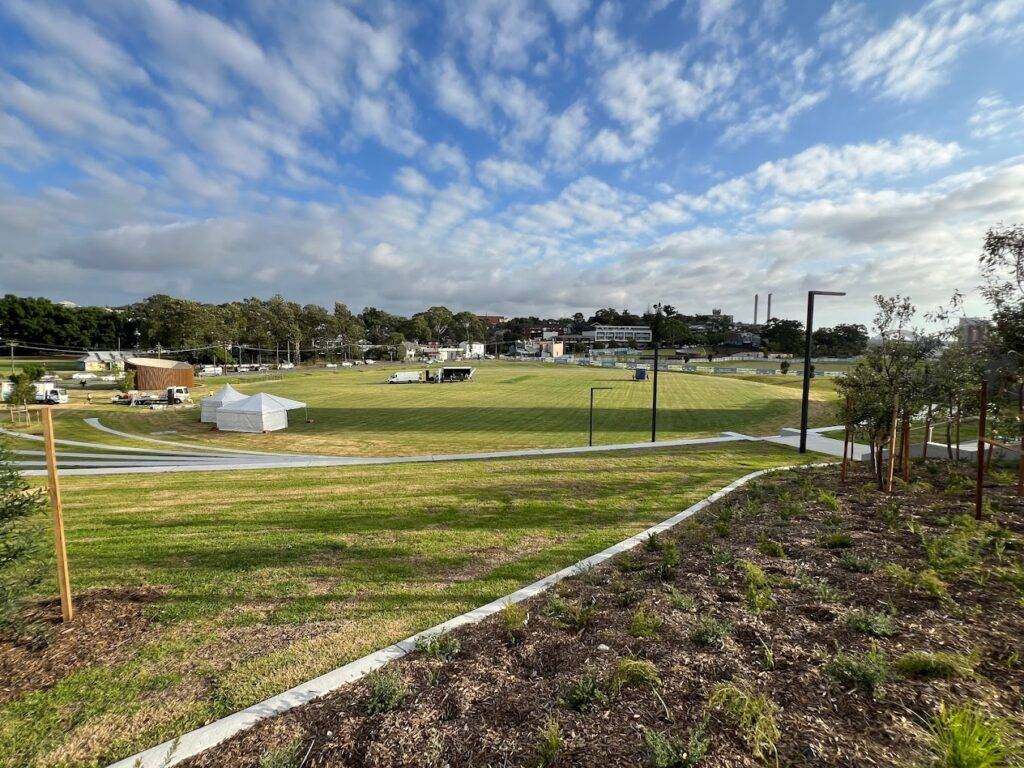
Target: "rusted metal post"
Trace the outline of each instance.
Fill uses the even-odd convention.
[[[72,601],[60,489],[57,469],[51,407],[43,407],[41,411],[48,478],[48,489],[52,510],[57,566],[57,574],[63,621],[70,622],[74,613]]]
[[[982,516],[983,500],[983,485],[985,469],[984,464],[986,416],[988,401],[988,382],[984,378],[981,382],[978,445],[976,459],[977,468],[976,475],[975,504],[975,518],[980,520]]]

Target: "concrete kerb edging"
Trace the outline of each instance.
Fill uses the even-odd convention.
[[[481,621],[510,605],[536,596],[562,580],[601,563],[640,544],[651,534],[664,532],[760,476],[773,472],[834,465],[835,461],[807,465],[792,465],[755,471],[742,477],[671,517],[594,555],[588,557],[514,592],[347,664],[252,706],[171,740],[112,764],[107,768],[167,768],[209,749],[267,719],[331,693],[342,686],[353,682],[414,650],[418,640]]]

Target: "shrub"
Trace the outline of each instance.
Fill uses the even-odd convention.
[[[500,615],[501,621],[510,642],[515,643],[521,640],[529,618],[529,614],[526,608],[518,603],[511,603],[501,610]]]
[[[825,489],[821,489],[818,494],[818,501],[827,509],[836,513],[841,507],[841,502],[834,492]]]
[[[973,675],[974,669],[974,661],[971,657],[960,654],[944,652],[929,653],[929,652],[914,651],[905,653],[896,660],[893,665],[896,671],[906,677],[917,679],[950,679],[958,677],[969,677]]]
[[[653,768],[694,768],[703,760],[707,753],[709,741],[705,736],[703,726],[693,730],[685,742],[678,738],[644,727],[643,732],[644,742],[647,750],[648,764]]]
[[[661,558],[659,562],[657,571],[659,578],[663,581],[667,581],[673,577],[680,562],[680,554],[677,547],[670,545],[663,549]]]
[[[886,678],[888,673],[888,665],[884,654],[874,645],[871,650],[865,654],[837,654],[827,665],[825,670],[827,675],[835,682],[845,688],[858,690],[874,695]]]
[[[746,597],[748,605],[755,614],[759,614],[774,607],[776,603],[766,574],[759,566],[749,560],[740,560],[739,564],[744,581]]]
[[[652,612],[648,612],[643,606],[639,606],[632,616],[630,626],[630,634],[636,638],[653,638],[657,636],[664,623],[663,618]]]
[[[705,616],[700,618],[692,628],[689,634],[690,640],[699,646],[709,646],[719,644],[731,632],[731,625],[712,616]]]
[[[940,706],[928,727],[928,748],[931,764],[937,768],[1008,768],[1020,764],[1022,753],[1021,743],[1014,737],[1005,720],[988,716],[976,706],[968,703],[957,707]]]
[[[566,628],[578,632],[582,632],[592,624],[595,616],[595,607],[592,600],[586,603],[581,600],[575,601],[569,601],[554,594],[548,601],[548,610],[553,617]]]
[[[577,711],[581,711],[607,703],[608,698],[596,676],[588,673],[578,680],[568,685],[563,691],[561,697],[562,703],[569,708]]]
[[[559,722],[551,716],[540,730],[537,751],[540,766],[544,767],[552,765],[560,754],[563,747],[563,737]]]
[[[713,688],[708,704],[710,708],[721,713],[736,727],[755,757],[759,758],[775,753],[780,734],[776,719],[779,710],[778,706],[763,694],[755,694],[750,689],[730,683],[719,683]]]
[[[647,552],[657,552],[662,550],[663,544],[657,532],[653,532],[648,535],[644,541],[644,547]]]
[[[896,564],[889,564],[884,567],[885,574],[910,590],[921,592],[940,599],[946,599],[948,595],[946,585],[935,571],[930,569],[925,569],[919,572],[914,572],[907,568]]]
[[[625,552],[618,557],[615,562],[617,568],[624,573],[628,573],[637,571],[643,569],[643,563],[639,561],[633,552]]]
[[[609,682],[610,689],[617,693],[624,688],[646,686],[654,687],[661,684],[656,666],[651,661],[632,659],[621,659],[618,664]]]
[[[368,676],[369,688],[366,704],[366,710],[369,715],[383,714],[399,708],[408,695],[408,689],[397,670],[385,670],[377,671]]]
[[[432,658],[446,662],[452,660],[461,651],[461,643],[450,631],[437,634],[419,638],[416,643],[416,650]]]
[[[43,513],[46,503],[41,490],[30,491],[29,486],[14,467],[12,454],[0,443],[0,631],[8,631],[20,635],[31,629],[23,625],[21,615],[27,598],[44,579],[46,560],[44,553],[46,539]]]
[[[892,617],[888,614],[867,609],[855,609],[846,616],[845,622],[847,626],[854,630],[873,637],[890,637],[897,634],[897,629]]]
[[[843,549],[853,547],[853,539],[848,533],[840,531],[835,531],[821,536],[818,542],[824,547],[830,549]]]
[[[693,612],[696,608],[696,600],[690,595],[679,592],[674,586],[670,586],[667,591],[669,596],[669,600],[672,607],[678,610],[686,612]]]
[[[761,539],[757,546],[758,551],[766,556],[780,558],[786,558],[786,553],[782,544],[769,539]]]

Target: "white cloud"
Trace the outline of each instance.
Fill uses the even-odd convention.
[[[590,4],[590,0],[547,0],[552,12],[558,20],[564,24],[570,24],[574,22],[586,11]]]
[[[493,189],[502,186],[517,188],[536,188],[542,186],[544,178],[543,173],[534,167],[514,161],[491,158],[477,164],[477,176],[484,185]]]
[[[723,142],[743,143],[759,135],[780,136],[788,131],[793,120],[801,114],[811,109],[825,99],[827,94],[824,90],[808,93],[802,93],[780,110],[774,110],[769,107],[757,108],[745,122],[731,124],[722,135]]]
[[[406,165],[400,169],[395,175],[395,183],[404,191],[413,195],[422,195],[433,191],[432,185],[424,176],[415,169]]]
[[[488,111],[459,70],[457,64],[448,56],[438,62],[434,71],[434,83],[439,108],[458,119],[467,126],[473,128],[481,128],[489,123]]]
[[[574,156],[584,140],[588,122],[588,118],[586,108],[583,102],[577,102],[556,117],[552,119],[548,134],[548,151],[550,155],[559,160],[567,160]]]
[[[526,0],[449,0],[447,16],[453,31],[453,38],[465,45],[469,58],[478,68],[523,69],[530,63],[532,52],[547,39],[548,29],[545,17],[533,8],[531,3]]]
[[[698,9],[698,21],[700,32],[705,33],[716,31],[727,31],[737,24],[742,18],[741,12],[737,9],[735,0],[699,0]]]
[[[803,194],[822,191],[830,187],[873,177],[893,178],[926,171],[947,165],[962,154],[962,150],[957,143],[942,143],[917,135],[906,135],[897,142],[882,141],[871,144],[858,144],[836,147],[817,145],[789,158],[762,164],[752,176],[761,188],[770,187],[783,194]]]
[[[969,121],[974,136],[981,139],[1012,138],[1024,135],[1024,104],[1013,106],[998,94],[989,94],[978,99]]]
[[[964,0],[933,0],[916,13],[900,15],[890,27],[851,47],[846,63],[846,73],[855,88],[873,84],[886,95],[899,100],[920,99],[947,80],[949,68],[967,46],[981,41],[987,36],[999,34],[1002,26],[1024,14],[1024,3],[1014,0],[986,4]]]

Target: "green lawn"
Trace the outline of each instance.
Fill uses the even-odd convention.
[[[98,415],[111,427],[135,434],[163,433],[162,440],[202,439],[205,443],[248,449],[355,455],[401,455],[586,445],[589,391],[591,386],[612,387],[595,395],[595,444],[641,441],[649,438],[652,383],[631,381],[632,371],[543,364],[486,362],[479,365],[474,382],[442,385],[389,385],[383,382],[395,368],[348,369],[289,373],[270,381],[237,383],[242,392],[264,391],[307,402],[312,423],[306,423],[302,411],[291,412],[288,430],[264,435],[221,434],[198,422],[198,409],[171,411],[135,411],[108,405],[85,406],[82,392],[72,390],[74,404],[60,408],[58,430],[60,437],[116,442],[81,424],[81,416]],[[663,439],[714,435],[727,430],[759,435],[776,434],[781,427],[799,424],[800,387],[798,379],[775,377],[735,377],[664,373],[659,380],[659,436]],[[833,419],[834,389],[832,381],[816,380],[812,395],[812,424],[825,425]],[[221,382],[203,382],[203,394]]]
[[[73,588],[78,596],[103,588],[128,596],[132,588],[158,586],[165,592],[147,611],[154,622],[143,639],[122,650],[120,662],[86,667],[48,688],[0,703],[0,766],[99,766],[246,706],[375,649],[500,596],[666,518],[750,470],[797,462],[796,453],[767,444],[742,444],[556,458],[258,472],[122,477],[70,477],[62,481]]]
[[[7,376],[12,372],[12,363],[14,372],[19,372],[27,364],[43,366],[47,371],[56,372],[71,372],[77,370],[77,357],[56,358],[38,357],[14,357],[12,362],[11,357],[4,357],[0,352],[0,375]]]

